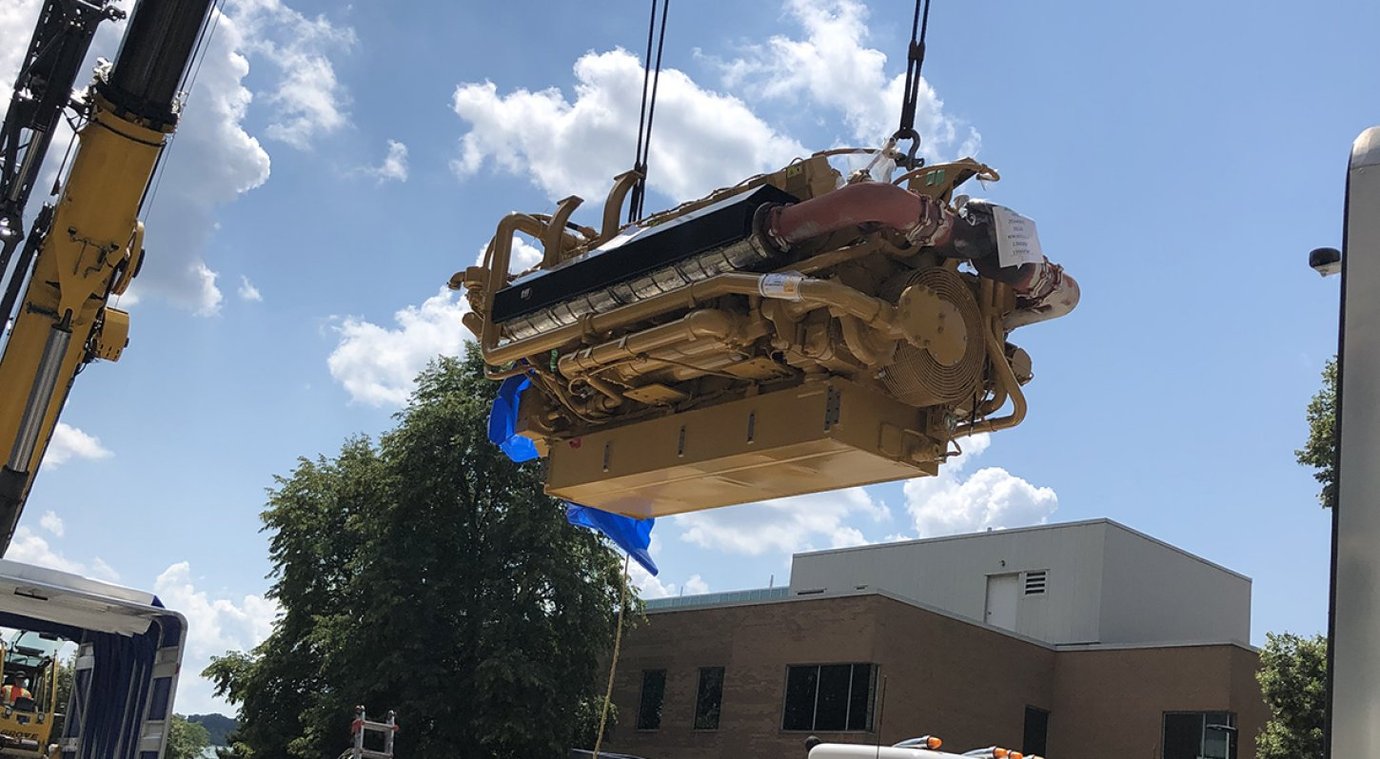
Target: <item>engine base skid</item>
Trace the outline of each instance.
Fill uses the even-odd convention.
[[[656,517],[779,497],[785,482],[794,495],[936,474],[948,441],[941,419],[930,422],[931,412],[906,405],[882,393],[838,379],[807,384],[551,443],[547,493],[570,501],[638,518]],[[937,426],[935,438],[926,432]]]

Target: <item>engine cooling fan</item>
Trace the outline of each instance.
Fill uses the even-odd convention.
[[[907,343],[900,345],[891,363],[881,370],[879,377],[888,391],[901,402],[918,407],[950,404],[970,399],[978,389],[984,364],[985,350],[980,309],[971,287],[959,273],[940,267],[932,267],[906,274],[888,283],[882,296],[895,303],[907,287],[924,288],[929,296],[945,305],[944,311],[957,312],[960,323],[951,325],[952,319],[943,319],[936,336],[944,347],[920,347]],[[958,336],[944,330],[961,330]]]

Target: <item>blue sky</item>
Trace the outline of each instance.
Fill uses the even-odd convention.
[[[1308,6],[1278,3],[934,3],[920,123],[929,156],[948,159],[970,151],[1003,174],[1001,183],[969,189],[1038,219],[1044,249],[1081,281],[1084,301],[1071,316],[1016,333],[1036,362],[1027,423],[984,442],[939,478],[661,521],[655,531],[660,578],[638,577],[647,595],[754,587],[787,581],[791,551],[916,535],[1107,516],[1253,577],[1253,632],[1325,629],[1329,521],[1292,452],[1307,434],[1302,411],[1335,344],[1337,285],[1305,267],[1309,248],[1339,243],[1345,158],[1353,136],[1380,119],[1375,93],[1380,5],[1359,0]],[[301,456],[331,455],[349,435],[387,430],[412,375],[431,354],[460,348],[459,301],[441,291],[450,274],[470,264],[508,210],[548,211],[555,199],[577,192],[595,215],[610,178],[631,164],[646,8],[640,3],[569,4],[228,0],[148,219],[150,260],[126,305],[135,313],[131,344],[120,363],[92,366],[79,380],[10,554],[155,590],[194,620],[188,672],[223,649],[250,646],[268,631],[266,538],[258,531],[265,490]],[[673,3],[651,162],[651,210],[834,144],[876,144],[895,123],[911,8],[906,1],[816,0],[745,3]],[[39,2],[24,0],[0,10],[0,40],[26,39]],[[206,684],[188,677],[178,697],[182,712],[217,708]],[[0,49],[0,85],[8,85],[20,51]],[[99,42],[109,57],[117,34],[108,29]]]

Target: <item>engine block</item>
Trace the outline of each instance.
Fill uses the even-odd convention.
[[[1080,295],[1075,280],[1042,255],[1031,221],[1000,206],[955,195],[955,188],[973,177],[995,182],[996,171],[971,159],[911,169],[893,181],[874,164],[845,178],[829,161],[834,155],[877,151],[837,150],[824,152],[629,225],[618,221],[624,198],[638,178],[632,171],[616,178],[598,230],[569,223],[580,198],[567,198],[550,215],[510,214],[501,221],[481,264],[455,274],[450,287],[465,288],[471,309],[463,323],[477,336],[491,379],[508,381],[518,394],[511,434],[531,441],[529,448],[548,458],[547,491],[572,502],[642,518],[935,474],[962,436],[1017,426],[1027,411],[1021,387],[1032,379],[1030,357],[1008,340],[1013,328],[1069,313]],[[539,241],[544,259],[530,271],[509,274],[515,232]]]

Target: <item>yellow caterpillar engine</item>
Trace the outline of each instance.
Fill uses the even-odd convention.
[[[471,308],[463,322],[477,337],[492,379],[506,381],[500,396],[512,402],[507,434],[547,461],[547,491],[572,502],[642,518],[935,474],[961,436],[1016,426],[1027,412],[1021,386],[1032,378],[1030,357],[1007,339],[1014,328],[1070,312],[1079,299],[1076,282],[1042,255],[1032,221],[1000,206],[953,195],[956,187],[970,178],[997,180],[995,171],[971,159],[909,170],[893,181],[876,166],[890,157],[877,152],[870,167],[845,178],[828,160],[843,151],[828,151],[623,227],[618,216],[637,173],[620,175],[608,197],[599,231],[568,222],[580,198],[567,198],[549,215],[510,214],[501,222],[481,264],[456,274],[450,286],[466,289]],[[509,274],[514,232],[539,240],[544,259],[528,272]]]

